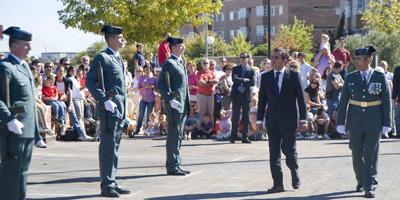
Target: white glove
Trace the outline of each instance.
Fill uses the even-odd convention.
[[[22,133],[22,129],[24,126],[19,120],[15,119],[13,119],[13,120],[7,123],[7,126],[8,130],[18,135],[21,135]]]
[[[180,107],[181,107],[181,103],[176,100],[172,99],[174,100],[170,100],[170,102],[169,102],[172,108],[178,111],[179,111]]]
[[[345,126],[343,125],[338,125],[336,129],[337,131],[338,132],[342,134],[345,134]]]
[[[118,106],[111,100],[108,100],[104,102],[105,107],[105,111],[106,110],[110,112],[113,113],[115,112],[115,108]]]
[[[384,134],[385,134],[389,133],[392,129],[389,127],[387,127],[383,126],[382,129],[381,133]]]

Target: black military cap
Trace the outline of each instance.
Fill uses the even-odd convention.
[[[370,56],[377,51],[376,50],[373,46],[365,46],[367,47],[357,49],[355,50],[355,54],[356,56],[365,55]]]
[[[104,25],[102,29],[101,28],[101,32],[102,32],[106,34],[112,34],[117,35],[122,33],[123,29],[121,27],[110,25]]]
[[[183,39],[181,38],[177,38],[169,37],[167,40],[168,43],[172,45],[179,44],[183,44]]]
[[[10,36],[10,38],[18,39],[20,40],[27,41],[31,41],[32,39],[32,34],[26,31],[20,29],[19,27],[12,26],[3,31],[3,33]]]

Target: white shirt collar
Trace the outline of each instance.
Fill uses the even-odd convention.
[[[22,62],[22,60],[18,57],[12,53],[9,53],[9,55],[13,57],[18,63],[19,64],[23,63]]]
[[[283,74],[286,68],[287,67],[283,67],[282,69],[278,71],[274,69],[274,74],[277,72],[281,72],[279,73]]]
[[[359,70],[360,74],[362,75],[363,72],[366,72],[367,78],[369,76],[372,70],[373,69],[369,66],[367,70],[363,71]]]

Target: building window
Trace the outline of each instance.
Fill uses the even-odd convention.
[[[245,36],[247,37],[247,33],[248,35],[247,31],[247,27],[239,27],[241,28],[237,30],[237,34],[241,33]]]
[[[238,19],[243,19],[247,18],[247,13],[246,8],[240,8],[239,11],[239,15]]]
[[[276,12],[276,7],[275,6],[271,6],[271,16],[275,16],[276,14],[276,13],[275,10]]]
[[[223,22],[224,20],[224,13],[220,13],[220,21]]]
[[[266,12],[266,8],[265,10],[266,6],[257,6],[256,9],[256,16],[260,17],[261,16],[266,16],[267,15]]]
[[[268,27],[264,25],[258,25],[256,28],[256,33],[257,37],[264,37],[268,31]]]
[[[281,4],[279,7],[278,15],[283,15],[283,6]]]
[[[232,10],[230,13],[230,19],[231,21],[234,20],[234,12]]]
[[[276,27],[275,26],[271,26],[271,35],[276,35]]]
[[[230,38],[236,37],[235,36],[235,30],[230,30]]]

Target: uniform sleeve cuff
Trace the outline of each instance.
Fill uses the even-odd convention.
[[[256,124],[262,124],[264,122],[262,121],[257,121]]]

